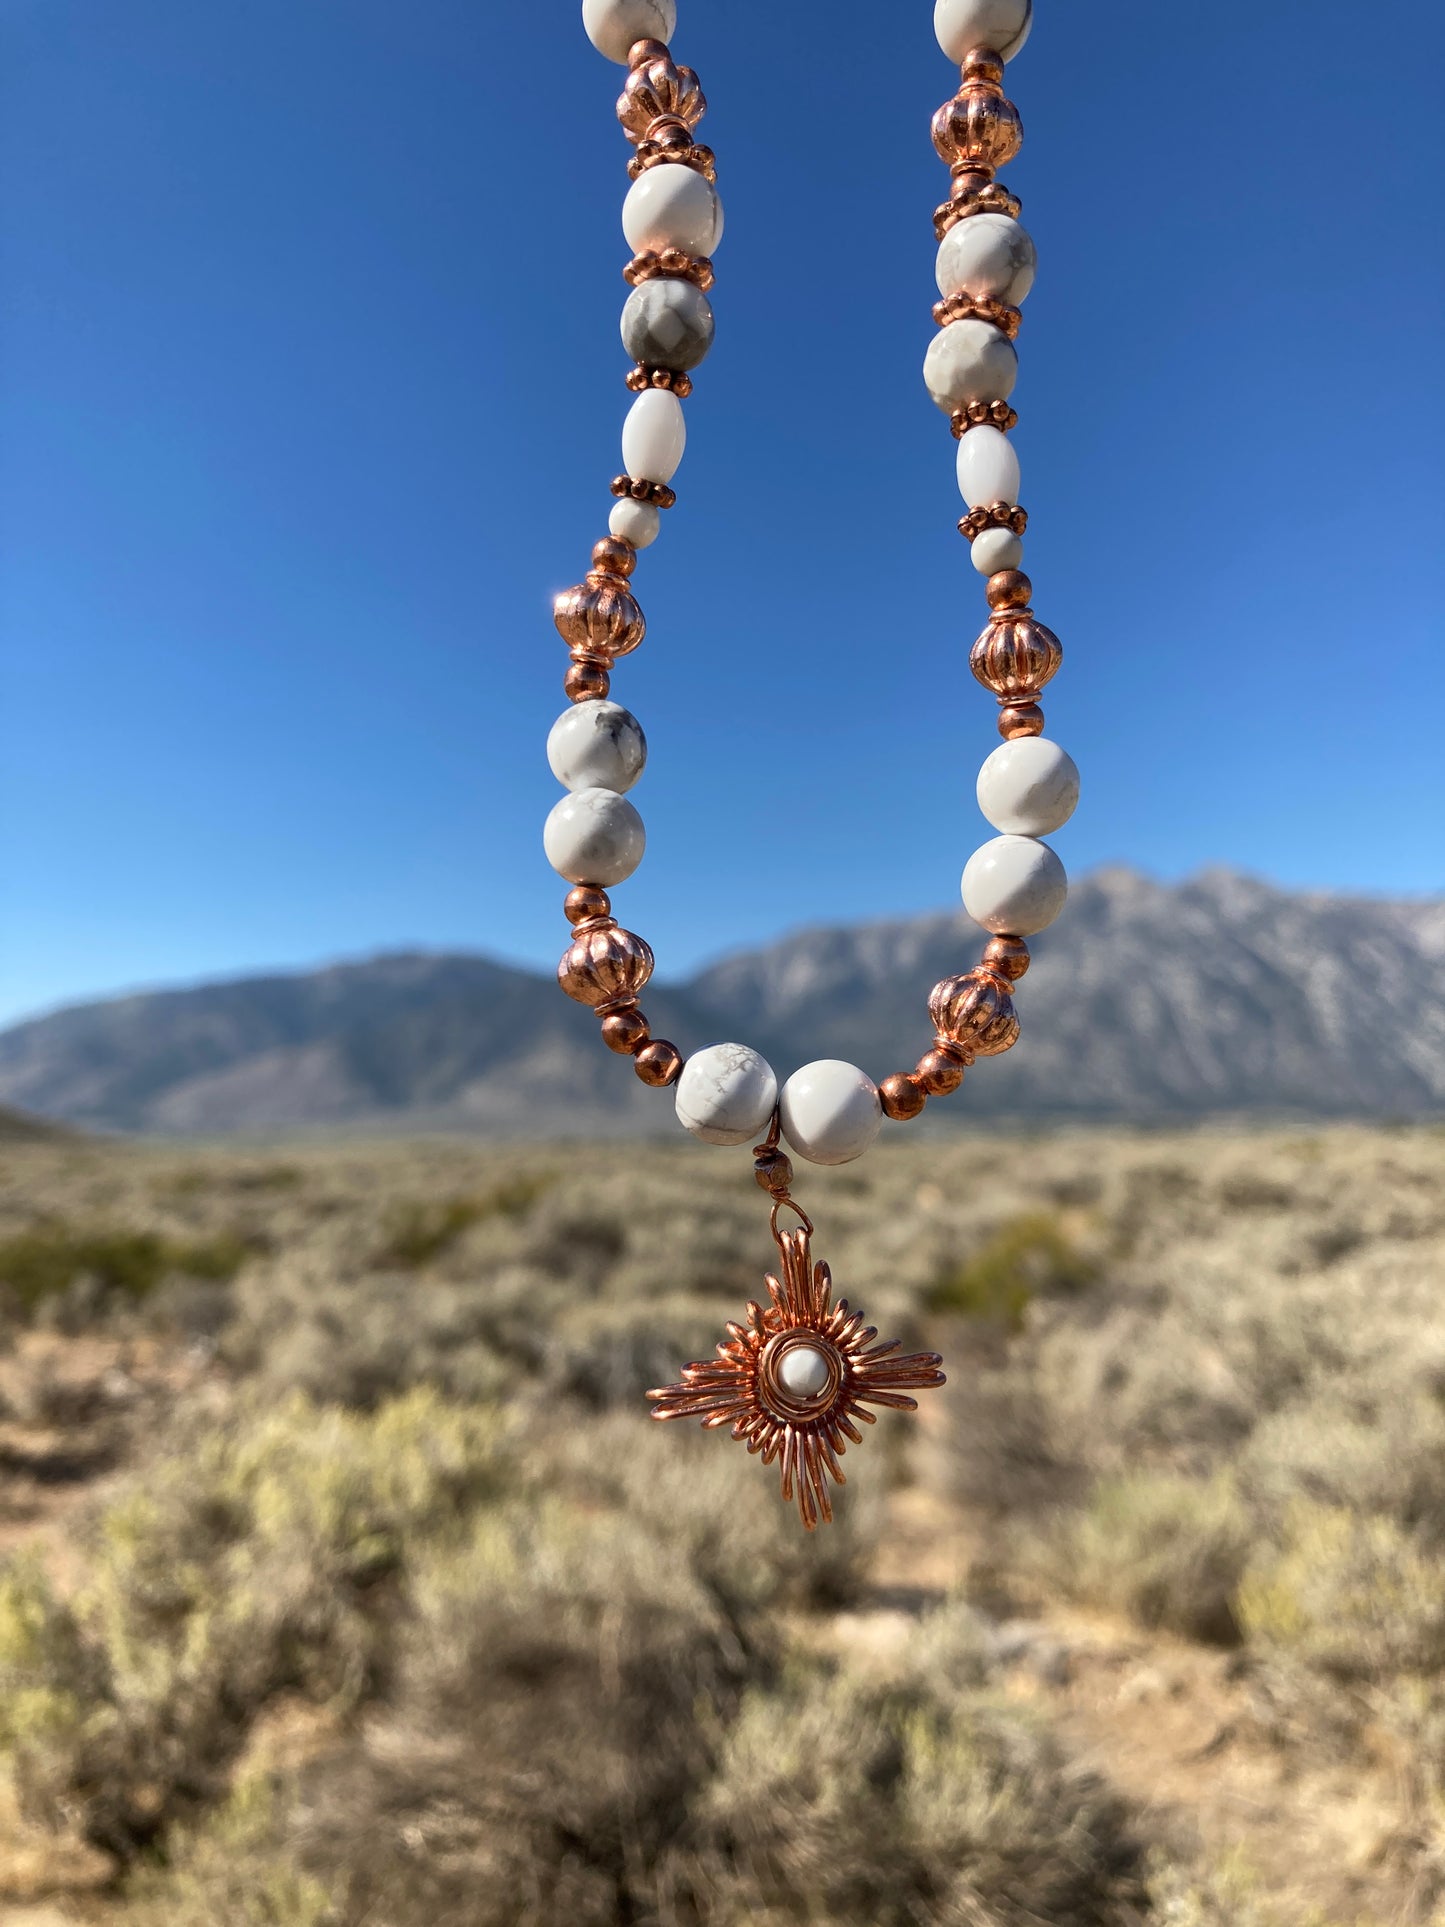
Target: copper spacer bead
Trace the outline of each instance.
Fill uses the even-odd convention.
[[[610,675],[602,664],[586,659],[573,661],[564,675],[564,692],[573,703],[607,698],[610,690]]]
[[[1020,537],[1025,532],[1029,515],[1021,506],[1000,502],[970,510],[957,524],[960,534],[971,543],[980,534],[992,527],[1007,528]],[[958,418],[953,416],[955,439],[960,438],[966,430],[957,426]]]
[[[677,1080],[683,1066],[682,1055],[673,1044],[664,1040],[653,1040],[642,1046],[634,1055],[634,1067],[639,1078],[647,1085],[659,1088],[669,1086]]]
[[[651,387],[664,388],[684,400],[691,395],[693,386],[690,375],[682,371],[669,370],[637,362],[625,377],[625,385],[633,392],[641,392]]]
[[[940,328],[960,319],[981,319],[998,328],[1011,341],[1016,340],[1021,328],[1022,309],[994,299],[974,296],[963,290],[934,303],[931,311],[934,320]]]
[[[661,509],[668,509],[676,503],[676,495],[670,485],[631,477],[623,474],[614,478],[610,485],[610,493],[618,499],[627,498],[654,505]]]
[[[989,577],[986,587],[986,598],[992,611],[1027,609],[1032,595],[1031,579],[1019,569],[999,570]]]
[[[953,411],[950,417],[951,432],[957,441],[972,427],[984,425],[994,426],[1007,433],[1018,425],[1018,413],[1006,402],[996,400],[988,403],[973,402]]]
[[[626,579],[632,574],[637,560],[637,550],[630,541],[608,535],[594,544],[591,554],[592,569]]]
[[[958,1090],[964,1079],[965,1067],[958,1057],[939,1049],[935,1049],[923,1054],[911,1075],[925,1094],[932,1096],[948,1095]]]
[[[575,887],[568,892],[564,902],[564,914],[569,923],[575,925],[608,918],[611,913],[610,899],[605,891],[595,886],[582,885]]]
[[[786,1191],[793,1181],[794,1169],[791,1160],[781,1151],[775,1148],[755,1154],[755,1176],[758,1183],[765,1190],[776,1193]]]
[[[650,1040],[650,1026],[646,1017],[634,1002],[630,1006],[611,1010],[602,1018],[601,1029],[602,1038],[608,1049],[620,1055],[633,1055],[639,1048]]]
[[[693,256],[673,247],[658,251],[646,250],[635,256],[623,269],[623,278],[633,288],[652,278],[679,278],[688,280],[705,292],[714,287],[716,276],[712,261],[706,256]]]
[[[1028,970],[1031,959],[1026,942],[1018,936],[1001,935],[993,937],[985,948],[982,961],[985,967],[1012,982],[1019,980]]]
[[[1000,712],[998,727],[1000,735],[1006,740],[1042,735],[1045,725],[1044,712],[1038,704],[1030,702],[1006,705]]]
[[[885,1078],[878,1089],[884,1115],[895,1121],[907,1121],[919,1115],[927,1104],[927,1093],[911,1074],[899,1073]]]

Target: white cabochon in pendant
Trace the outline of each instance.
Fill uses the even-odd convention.
[[[779,1097],[780,1130],[792,1149],[809,1162],[834,1166],[857,1159],[871,1146],[881,1127],[882,1109],[876,1085],[859,1067],[842,1060],[822,1059],[804,1066],[787,1078]]]
[[[780,1356],[777,1368],[778,1376],[784,1388],[795,1397],[804,1400],[818,1397],[828,1388],[831,1376],[828,1356],[816,1346],[798,1343],[788,1347]]]
[[[957,452],[957,478],[961,495],[970,508],[985,507],[1001,500],[1012,507],[1018,503],[1021,476],[1018,455],[1007,435],[996,427],[986,424],[970,428],[959,440]]]
[[[1049,846],[1032,838],[1004,834],[981,846],[969,859],[962,876],[961,893],[967,914],[993,934],[1027,937],[1048,927],[1062,911],[1067,895],[1067,879],[1062,863]]]
[[[694,169],[677,163],[663,163],[646,169],[630,188],[623,202],[622,222],[625,238],[635,253],[662,252],[670,247],[695,257],[711,257],[723,233],[723,212],[717,189]]]
[[[630,407],[624,422],[621,441],[624,469],[632,479],[668,483],[679,467],[686,446],[686,422],[681,402],[672,392],[660,389],[648,389],[638,395]]]
[[[983,815],[1000,832],[1034,838],[1056,831],[1073,816],[1080,790],[1080,774],[1072,758],[1054,742],[1042,737],[1019,737],[1002,743],[983,763],[977,781],[977,799]]]
[[[682,1126],[702,1141],[722,1145],[738,1145],[763,1135],[777,1102],[777,1079],[771,1067],[761,1055],[745,1045],[726,1043],[708,1047],[687,1058],[676,1085],[676,1113]]]

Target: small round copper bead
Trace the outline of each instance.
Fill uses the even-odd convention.
[[[604,665],[587,660],[570,663],[564,677],[564,692],[573,703],[607,698],[610,690],[610,676]]]
[[[609,536],[596,541],[591,552],[592,569],[624,578],[631,575],[636,564],[637,552],[632,542]]]
[[[1004,979],[984,971],[977,970],[939,982],[930,995],[929,1012],[939,1033],[959,1045],[964,1052],[980,1056],[1000,1054],[1017,1042],[1021,1027]]]
[[[755,1159],[755,1176],[758,1183],[763,1189],[772,1192],[786,1191],[793,1181],[794,1169],[791,1161],[781,1150],[773,1149],[758,1154]]]
[[[1023,737],[1041,735],[1045,725],[1044,711],[1036,702],[1007,704],[1000,712],[998,727],[1000,735],[1007,740]]]
[[[927,1094],[911,1074],[899,1073],[885,1078],[879,1087],[879,1095],[884,1115],[896,1121],[907,1121],[919,1115],[927,1104]]]
[[[994,936],[985,948],[983,962],[985,967],[1012,982],[1019,980],[1028,970],[1031,959],[1027,944],[1019,936]]]
[[[660,1088],[676,1082],[683,1066],[682,1055],[673,1044],[664,1040],[652,1040],[634,1054],[634,1067],[639,1078],[647,1085]]]
[[[965,1067],[957,1058],[939,1049],[934,1049],[921,1056],[912,1075],[919,1088],[928,1095],[948,1095],[958,1090],[964,1079]]]
[[[641,1010],[635,1004],[630,1007],[614,1010],[603,1018],[601,1025],[602,1038],[608,1049],[619,1055],[632,1055],[650,1039],[650,1025]]]
[[[608,921],[580,931],[557,965],[557,977],[562,990],[573,1000],[593,1008],[622,999],[634,998],[650,979],[654,966],[653,953],[644,939]]]
[[[576,886],[568,892],[564,902],[564,914],[569,923],[575,925],[610,917],[611,911],[610,899],[605,891],[594,886]]]
[[[986,596],[990,608],[995,611],[1026,608],[1031,601],[1032,587],[1030,578],[1021,570],[1000,570],[988,578]]]

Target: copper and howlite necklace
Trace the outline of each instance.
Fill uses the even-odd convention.
[[[969,657],[974,677],[998,698],[1001,744],[983,763],[976,790],[981,811],[999,833],[974,853],[962,872],[963,905],[990,936],[978,965],[935,986],[928,1001],[934,1041],[914,1067],[875,1084],[859,1067],[834,1059],[805,1064],[781,1084],[759,1052],[738,1043],[716,1044],[685,1060],[673,1043],[654,1038],[638,1000],[655,967],[650,946],[615,920],[607,890],[635,872],[645,851],[642,819],[626,795],[643,771],[647,747],[639,721],[609,697],[613,665],[643,642],[645,622],[631,585],[639,551],[654,542],[685,447],[684,400],[714,338],[712,256],[723,226],[713,153],[694,138],[706,105],[696,74],[670,54],[677,0],[582,0],[583,25],[594,46],[628,72],[616,112],[633,150],[621,226],[633,252],[621,325],[632,390],[607,536],[595,544],[585,581],[556,598],[555,622],[571,653],[564,686],[571,704],[549,732],[548,761],[567,793],[547,817],[543,844],[553,868],[572,885],[564,909],[574,934],[557,970],[563,991],[598,1014],[603,1039],[650,1087],[673,1087],[679,1123],[709,1145],[754,1145],[755,1177],[769,1197],[780,1271],[707,1361],[684,1366],[680,1383],[650,1393],[655,1419],[697,1418],[780,1465],[782,1490],[809,1529],[832,1516],[828,1479],[844,1482],[840,1459],[875,1406],[916,1409],[912,1392],[944,1383],[938,1354],[901,1355],[833,1294],[828,1266],[812,1261],[812,1223],[791,1196],[792,1154],[824,1166],[856,1160],[872,1145],[884,1119],[916,1119],[930,1099],[955,1093],[974,1060],[1007,1051],[1020,1035],[1011,988],[1029,967],[1026,939],[1055,920],[1067,894],[1063,866],[1042,838],[1068,821],[1078,798],[1078,773],[1068,754],[1044,737],[1039,694],[1062,660],[1059,640],[1033,616],[1022,559],[1019,461],[1010,441],[1020,308],[1035,276],[1035,251],[1014,196],[995,178],[1023,141],[1019,112],[1003,93],[1004,63],[1020,50],[1031,28],[1032,0],[936,0],[933,28],[946,56],[961,64],[961,88],[932,118],[933,143],[951,171],[951,192],[935,214],[938,330],[924,358],[924,382],[958,439],[957,478],[968,511],[959,523],[992,612]]]

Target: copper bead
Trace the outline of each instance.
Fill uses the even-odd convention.
[[[654,964],[653,952],[643,939],[609,921],[581,930],[558,964],[557,975],[562,990],[575,1001],[594,1008],[618,1000],[635,997],[652,976]]]
[[[645,53],[641,42],[632,48],[629,73],[615,110],[628,139],[636,146],[645,141],[660,147],[690,148],[692,130],[706,113],[707,103],[695,70],[675,63],[665,45],[654,41]]]
[[[634,1067],[639,1078],[647,1085],[660,1088],[673,1084],[680,1075],[683,1064],[682,1055],[672,1043],[662,1040],[654,1040],[643,1046],[634,1056]]]
[[[1027,609],[1032,595],[1031,579],[1019,569],[999,570],[989,577],[986,586],[986,596],[990,609],[996,611]]]
[[[962,1059],[950,1050],[935,1048],[921,1057],[912,1075],[921,1090],[928,1095],[949,1095],[956,1091],[964,1081],[965,1067]]]
[[[607,1048],[618,1055],[632,1055],[650,1039],[650,1024],[636,1004],[610,1011],[601,1021],[601,1034]]]
[[[927,1094],[913,1076],[902,1072],[885,1078],[879,1087],[880,1100],[885,1116],[896,1121],[907,1121],[919,1115],[927,1104]]]
[[[611,912],[610,899],[605,891],[595,886],[582,885],[575,887],[568,892],[564,902],[564,913],[568,922],[574,925],[610,918]]]
[[[1024,702],[1005,705],[1000,712],[998,724],[999,733],[1006,740],[1041,735],[1045,726],[1044,710],[1036,703]]]
[[[1004,609],[997,612],[975,642],[970,653],[970,667],[976,679],[999,697],[1001,703],[1030,703],[1057,672],[1063,657],[1062,645],[1054,633],[1028,613]],[[1013,577],[1018,572],[1006,571],[1000,574]]]
[[[610,676],[602,664],[590,659],[579,659],[570,664],[564,676],[564,691],[570,700],[576,703],[607,698],[610,690]]]
[[[714,286],[716,276],[712,261],[708,257],[690,255],[678,249],[669,247],[659,251],[645,250],[632,258],[622,271],[624,280],[635,287],[647,280],[661,277],[686,278],[706,293]]]
[[[639,605],[629,589],[623,571],[610,568],[591,570],[584,582],[559,594],[554,601],[554,619],[557,629],[576,656],[606,663],[633,651],[645,637],[646,623]]]
[[[1004,935],[993,937],[985,948],[983,959],[984,967],[1011,982],[1019,980],[1028,970],[1031,959],[1027,945],[1021,937]]]
[[[630,577],[634,570],[637,559],[637,550],[629,540],[608,535],[594,544],[591,557],[593,572],[625,578]]]
[[[1004,1053],[1017,1042],[1021,1027],[1005,980],[982,969],[939,982],[929,997],[929,1011],[939,1033],[968,1054],[986,1056]]]
[[[1002,92],[1003,63],[986,49],[971,51],[962,67],[963,83],[958,94],[937,111],[932,122],[932,138],[939,155],[952,169],[973,175],[990,174],[1016,157],[1023,140],[1023,123],[1016,107]]]
[[[786,1192],[793,1181],[794,1168],[790,1159],[781,1150],[770,1148],[755,1154],[755,1177],[761,1187],[770,1192]]]

